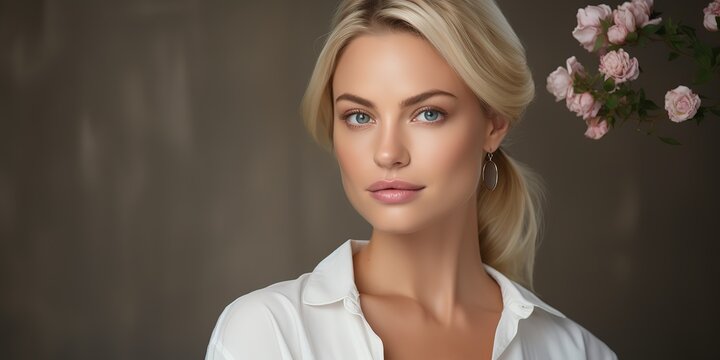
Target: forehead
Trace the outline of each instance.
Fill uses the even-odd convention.
[[[370,97],[392,96],[394,95],[403,96],[432,88],[437,88],[465,95],[469,90],[464,82],[430,43],[422,37],[406,32],[384,32],[377,34],[363,34],[351,40],[346,46],[338,60],[333,78],[333,92],[335,96],[346,91]]]

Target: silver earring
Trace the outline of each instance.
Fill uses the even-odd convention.
[[[498,168],[496,164],[492,160],[493,152],[487,152],[487,160],[484,164],[482,168],[482,180],[486,188],[491,191],[495,189],[498,179]]]

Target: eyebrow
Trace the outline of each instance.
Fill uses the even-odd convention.
[[[437,89],[433,89],[408,98],[400,102],[401,107],[405,107],[416,104],[434,96],[441,95],[452,96],[450,97],[458,98],[454,94],[441,90]],[[375,109],[375,105],[371,101],[355,95],[347,93],[344,93],[336,98],[335,102],[337,103],[340,100],[347,100],[352,101],[365,106]]]

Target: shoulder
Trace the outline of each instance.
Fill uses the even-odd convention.
[[[529,345],[547,346],[553,358],[561,358],[611,360],[617,359],[616,354],[600,339],[580,324],[564,315],[559,315],[541,308],[536,308],[528,318],[522,321],[518,331],[522,333],[522,341]]]
[[[219,317],[217,325],[224,334],[237,333],[232,330],[243,330],[247,328],[265,324],[272,319],[278,319],[290,311],[298,308],[300,302],[302,286],[307,279],[307,274],[303,274],[295,279],[278,282],[245,294],[237,298],[226,306]]]
[[[283,326],[296,316],[299,305],[302,285],[306,280],[308,274],[304,274],[295,279],[278,282],[238,297],[224,308],[215,324],[207,350],[206,359],[267,358],[269,349],[276,351],[283,350],[278,345],[282,342]],[[281,358],[279,352],[270,358]]]
[[[614,352],[602,341],[582,326],[542,300],[535,293],[509,278],[497,270],[486,264],[485,266],[489,274],[495,278],[502,290],[503,300],[511,319],[503,325],[508,331],[500,333],[514,334],[517,329],[516,337],[517,341],[511,335],[500,338],[501,349],[509,343],[508,351],[521,359],[531,354],[535,357],[554,359],[567,359],[612,360],[617,358]]]

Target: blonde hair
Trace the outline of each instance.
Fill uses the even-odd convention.
[[[301,104],[301,109],[306,127],[315,141],[327,150],[332,151],[333,121],[332,78],[337,59],[346,45],[357,35],[390,30],[408,31],[422,37],[432,44],[475,94],[486,109],[508,120],[511,128],[518,122],[534,95],[534,85],[521,42],[493,0],[345,0],[340,3],[332,21],[332,29],[319,56]],[[515,281],[532,289],[533,265],[542,222],[541,202],[543,195],[540,179],[524,165],[511,158],[502,148],[498,148],[493,159],[499,169],[498,186],[492,191],[485,190],[480,181],[477,192],[479,240],[483,261]]]

